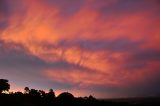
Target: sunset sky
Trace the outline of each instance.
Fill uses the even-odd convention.
[[[71,92],[76,96],[85,96],[92,95],[98,98],[126,97],[145,96],[160,96],[160,0],[0,0],[0,79],[8,79],[11,86],[11,91],[23,91],[23,88],[26,87],[45,90],[46,91],[51,88],[58,94],[65,91]]]

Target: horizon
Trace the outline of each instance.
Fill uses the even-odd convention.
[[[153,96],[155,95],[149,96],[134,96],[126,97],[128,96],[116,97],[111,97],[107,98],[109,97],[103,98],[98,98],[93,95],[89,95],[91,94],[87,95],[81,96],[76,95],[72,95],[77,98],[79,97],[83,97],[81,98],[86,97],[92,96],[99,100],[111,100],[126,99],[134,99],[143,98],[141,99],[146,98],[160,98],[160,96]],[[25,92],[24,88],[22,89],[16,90],[12,90],[10,89],[9,91],[3,93],[7,93],[8,92],[8,94],[13,93],[20,92],[24,94]],[[60,95],[62,93],[67,92],[73,94],[71,92],[65,91],[58,91],[58,92],[53,90],[53,92],[54,92],[56,97],[58,97],[58,95]],[[49,89],[43,90],[45,89],[34,89],[37,90],[42,90],[46,93],[49,93]],[[30,88],[29,86],[29,89],[33,89],[35,88]]]
[[[158,0],[66,0],[13,0],[0,0],[0,79],[8,79],[11,86],[11,91],[15,91],[22,90],[26,87],[37,89],[41,89],[46,91],[51,88],[59,94],[60,92],[67,91],[76,96],[87,96],[92,95],[97,98],[108,98],[131,97],[149,97],[151,96],[160,97],[160,45],[160,1]]]

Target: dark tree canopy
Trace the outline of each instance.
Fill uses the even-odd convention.
[[[25,93],[28,94],[30,90],[29,87],[25,87],[24,90]]]
[[[61,99],[74,99],[74,97],[71,93],[65,92],[62,93],[56,98]]]
[[[5,93],[2,94],[3,91],[8,91],[10,88],[10,84],[9,86],[8,80],[4,79],[0,79],[0,106],[145,106],[160,106],[160,98],[158,97],[152,98],[154,97],[146,98],[136,98],[118,99],[107,99],[109,100],[102,99],[98,99],[94,98],[91,94],[89,97],[74,97],[71,93],[65,92],[62,93],[57,96],[56,96],[54,91],[52,90],[54,89],[50,89],[49,92],[45,93],[46,92],[42,90],[32,89],[28,88],[30,87],[25,87],[24,89],[24,93],[20,92],[21,91]]]
[[[54,89],[49,89],[48,97],[50,97],[55,98],[55,94],[53,90]]]
[[[29,92],[30,95],[33,96],[37,96],[37,97],[41,95],[39,91],[35,89],[31,89]]]
[[[8,91],[10,88],[10,84],[9,84],[7,79],[0,79],[0,94],[4,91]]]

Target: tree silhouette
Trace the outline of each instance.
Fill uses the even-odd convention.
[[[46,95],[46,100],[48,104],[52,105],[54,101],[55,97],[55,93],[54,93],[53,89],[50,89],[48,93]]]
[[[0,79],[0,94],[4,91],[8,91],[10,88],[10,84],[9,84],[7,79]]]
[[[29,87],[25,87],[24,89],[24,93],[27,94],[28,94],[30,90]]]
[[[75,100],[74,102],[75,99],[74,96],[70,93],[66,92],[61,93],[60,95],[58,95],[57,99],[57,103],[60,105],[76,105],[74,104]]]
[[[55,98],[55,94],[53,90],[54,89],[50,89],[48,95],[49,97],[54,98]]]
[[[91,101],[97,100],[91,95],[87,98]]]
[[[40,97],[40,95],[41,95],[39,91],[35,89],[31,89],[29,92],[29,96],[30,95],[34,97]]]
[[[65,101],[63,100],[69,101],[74,99],[74,97],[71,93],[65,92],[61,93],[60,95],[58,95],[57,99],[61,100]]]
[[[45,97],[46,94],[45,91],[41,90],[39,90],[39,92],[41,96],[41,97]]]

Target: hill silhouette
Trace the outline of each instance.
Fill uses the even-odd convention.
[[[10,85],[6,79],[0,79],[0,106],[156,106],[160,105],[160,98],[137,98],[119,99],[112,99],[100,100],[90,95],[89,97],[73,97],[75,96],[68,92],[64,92],[60,94],[56,97],[54,92],[53,89],[50,89],[48,93],[42,90],[31,89],[28,87],[26,87],[25,86],[23,94],[22,92],[8,92],[10,88]]]

